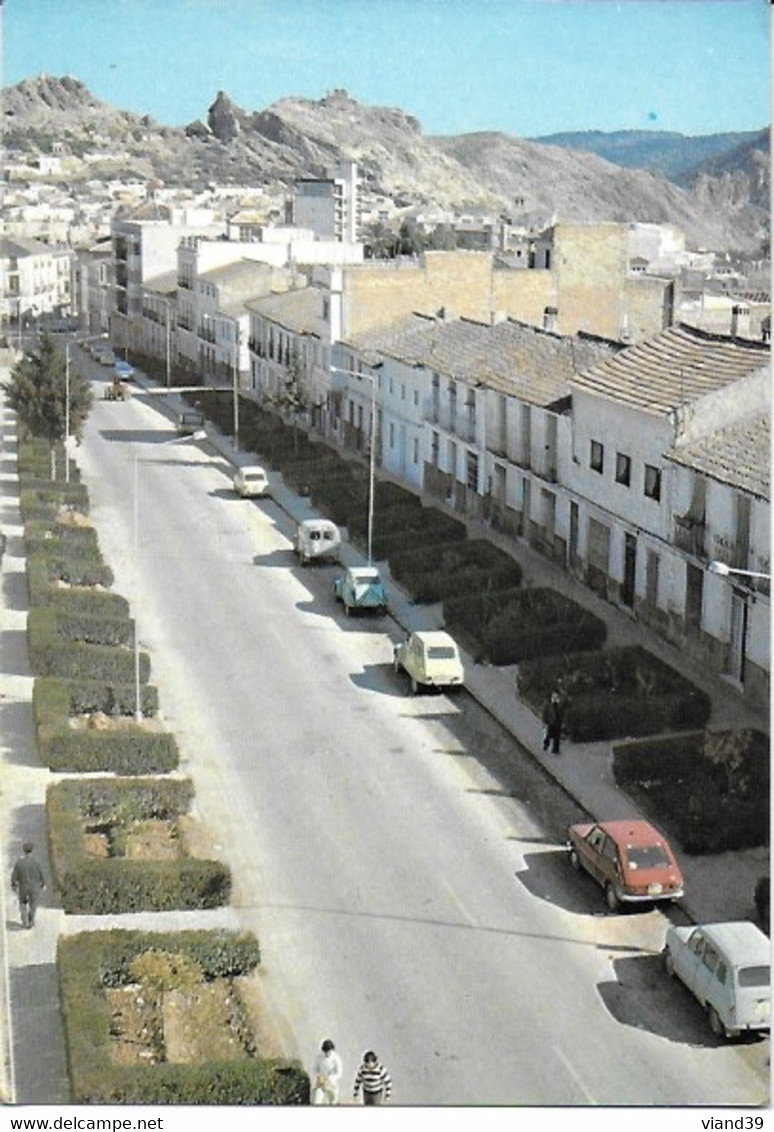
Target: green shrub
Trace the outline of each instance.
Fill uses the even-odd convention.
[[[606,640],[607,630],[606,623],[557,591],[537,588],[510,594],[508,600],[485,625],[482,635],[486,655],[493,664],[515,664],[538,656],[585,651],[602,646]]]
[[[174,734],[164,732],[149,732],[138,728],[137,730],[106,731],[87,731],[65,730],[49,733],[41,728],[38,734],[38,748],[40,761],[54,772],[81,773],[109,772],[120,775],[164,774],[175,770],[179,763],[179,752]]]
[[[562,684],[568,699],[564,723],[569,738],[578,741],[589,741],[652,734],[662,731],[701,728],[709,719],[711,704],[707,696],[677,671],[640,646],[593,652],[551,656],[525,661],[520,665],[517,680],[518,693],[539,713],[553,687]]]
[[[769,844],[770,746],[768,737],[759,731],[744,730],[713,732],[702,730],[625,743],[613,747],[613,769],[616,782],[635,796],[644,809],[660,822],[688,853],[711,853],[755,847]]]
[[[84,781],[66,780],[48,788],[46,806],[49,845],[53,876],[65,912],[75,914],[113,914],[136,911],[212,908],[228,902],[231,884],[229,869],[219,862],[185,857],[171,860],[136,860],[123,857],[126,838],[134,823],[151,820],[174,821],[189,810],[194,791],[189,779],[133,779],[129,781],[90,779]],[[99,858],[88,856],[84,842],[84,827],[90,824],[109,829],[110,856]]]
[[[135,663],[134,650],[128,646],[127,631],[134,624],[130,621],[123,622],[110,619],[84,617],[73,619],[49,609],[35,608],[28,615],[28,638],[31,667],[36,674],[59,676],[72,679],[94,679],[110,684],[131,684],[135,677]],[[150,660],[147,653],[141,652],[139,658],[141,683],[147,683],[150,672]],[[123,646],[101,642],[123,639]]]
[[[57,961],[72,1099],[75,1103],[267,1105],[307,1104],[309,1100],[309,1078],[297,1062],[251,1056],[242,1061],[196,1066],[161,1064],[145,1067],[118,1067],[110,1059],[110,1021],[104,988],[131,982],[130,966],[137,956],[153,948],[188,956],[202,967],[207,978],[232,977],[252,971],[261,959],[257,942],[251,935],[236,935],[222,931],[165,933],[104,931],[59,938]]]

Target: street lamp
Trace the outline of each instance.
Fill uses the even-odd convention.
[[[370,431],[369,474],[367,545],[367,560],[369,567],[372,563],[372,549],[374,498],[375,464],[376,432],[376,391],[377,375],[330,366],[331,371],[371,381],[371,412]]]
[[[772,576],[768,573],[752,571],[730,567],[726,563],[716,560],[708,562],[707,567],[708,571],[719,576],[726,577],[733,575],[738,576],[770,580]]]
[[[139,504],[138,477],[139,456],[133,455],[133,462],[133,562],[135,607],[137,607],[139,596],[138,575],[137,571],[138,557]],[[140,662],[140,646],[136,616],[138,608],[135,608],[133,652],[134,652],[135,722],[141,722],[143,717],[141,699]],[[199,429],[189,436],[182,436],[163,442],[162,447],[180,443],[205,440],[207,436],[205,429]]]
[[[240,331],[238,319],[233,319],[220,315],[212,315],[206,312],[202,312],[202,319],[206,321],[219,322],[228,324],[233,322],[235,335],[232,353],[232,377],[233,399],[233,438],[235,451],[239,452],[239,401],[238,397],[239,387],[239,357]]]

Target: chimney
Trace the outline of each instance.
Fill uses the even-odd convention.
[[[749,306],[742,304],[735,304],[732,306],[731,319],[731,337],[745,336],[749,336],[750,326],[750,310]]]
[[[543,316],[543,330],[555,333],[558,333],[558,309],[554,306],[545,306]]]

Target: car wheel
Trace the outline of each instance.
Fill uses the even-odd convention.
[[[410,684],[411,694],[415,696],[418,692],[419,686],[417,680],[412,676],[410,679]]]
[[[571,848],[569,858],[571,867],[576,871],[580,871],[581,868],[579,856],[575,848]]]
[[[610,911],[615,912],[619,910],[621,905],[621,902],[615,889],[615,886],[610,882],[608,882],[605,887],[605,894],[607,905]]]
[[[674,958],[671,949],[666,947],[663,952],[663,959],[665,971],[670,978],[675,975]]]
[[[708,1020],[710,1029],[716,1037],[726,1037],[726,1030],[715,1008],[710,1005],[708,1008]]]

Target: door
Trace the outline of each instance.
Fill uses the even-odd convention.
[[[685,623],[686,633],[693,635],[698,633],[701,625],[702,617],[703,593],[704,574],[703,570],[687,562],[686,567]]]
[[[731,605],[731,626],[728,674],[743,685],[745,677],[745,665],[746,643],[748,624],[748,609],[745,595],[737,589],[733,589]]]
[[[630,608],[634,607],[637,541],[635,536],[625,533],[623,579],[621,593],[621,600],[623,605]]]

